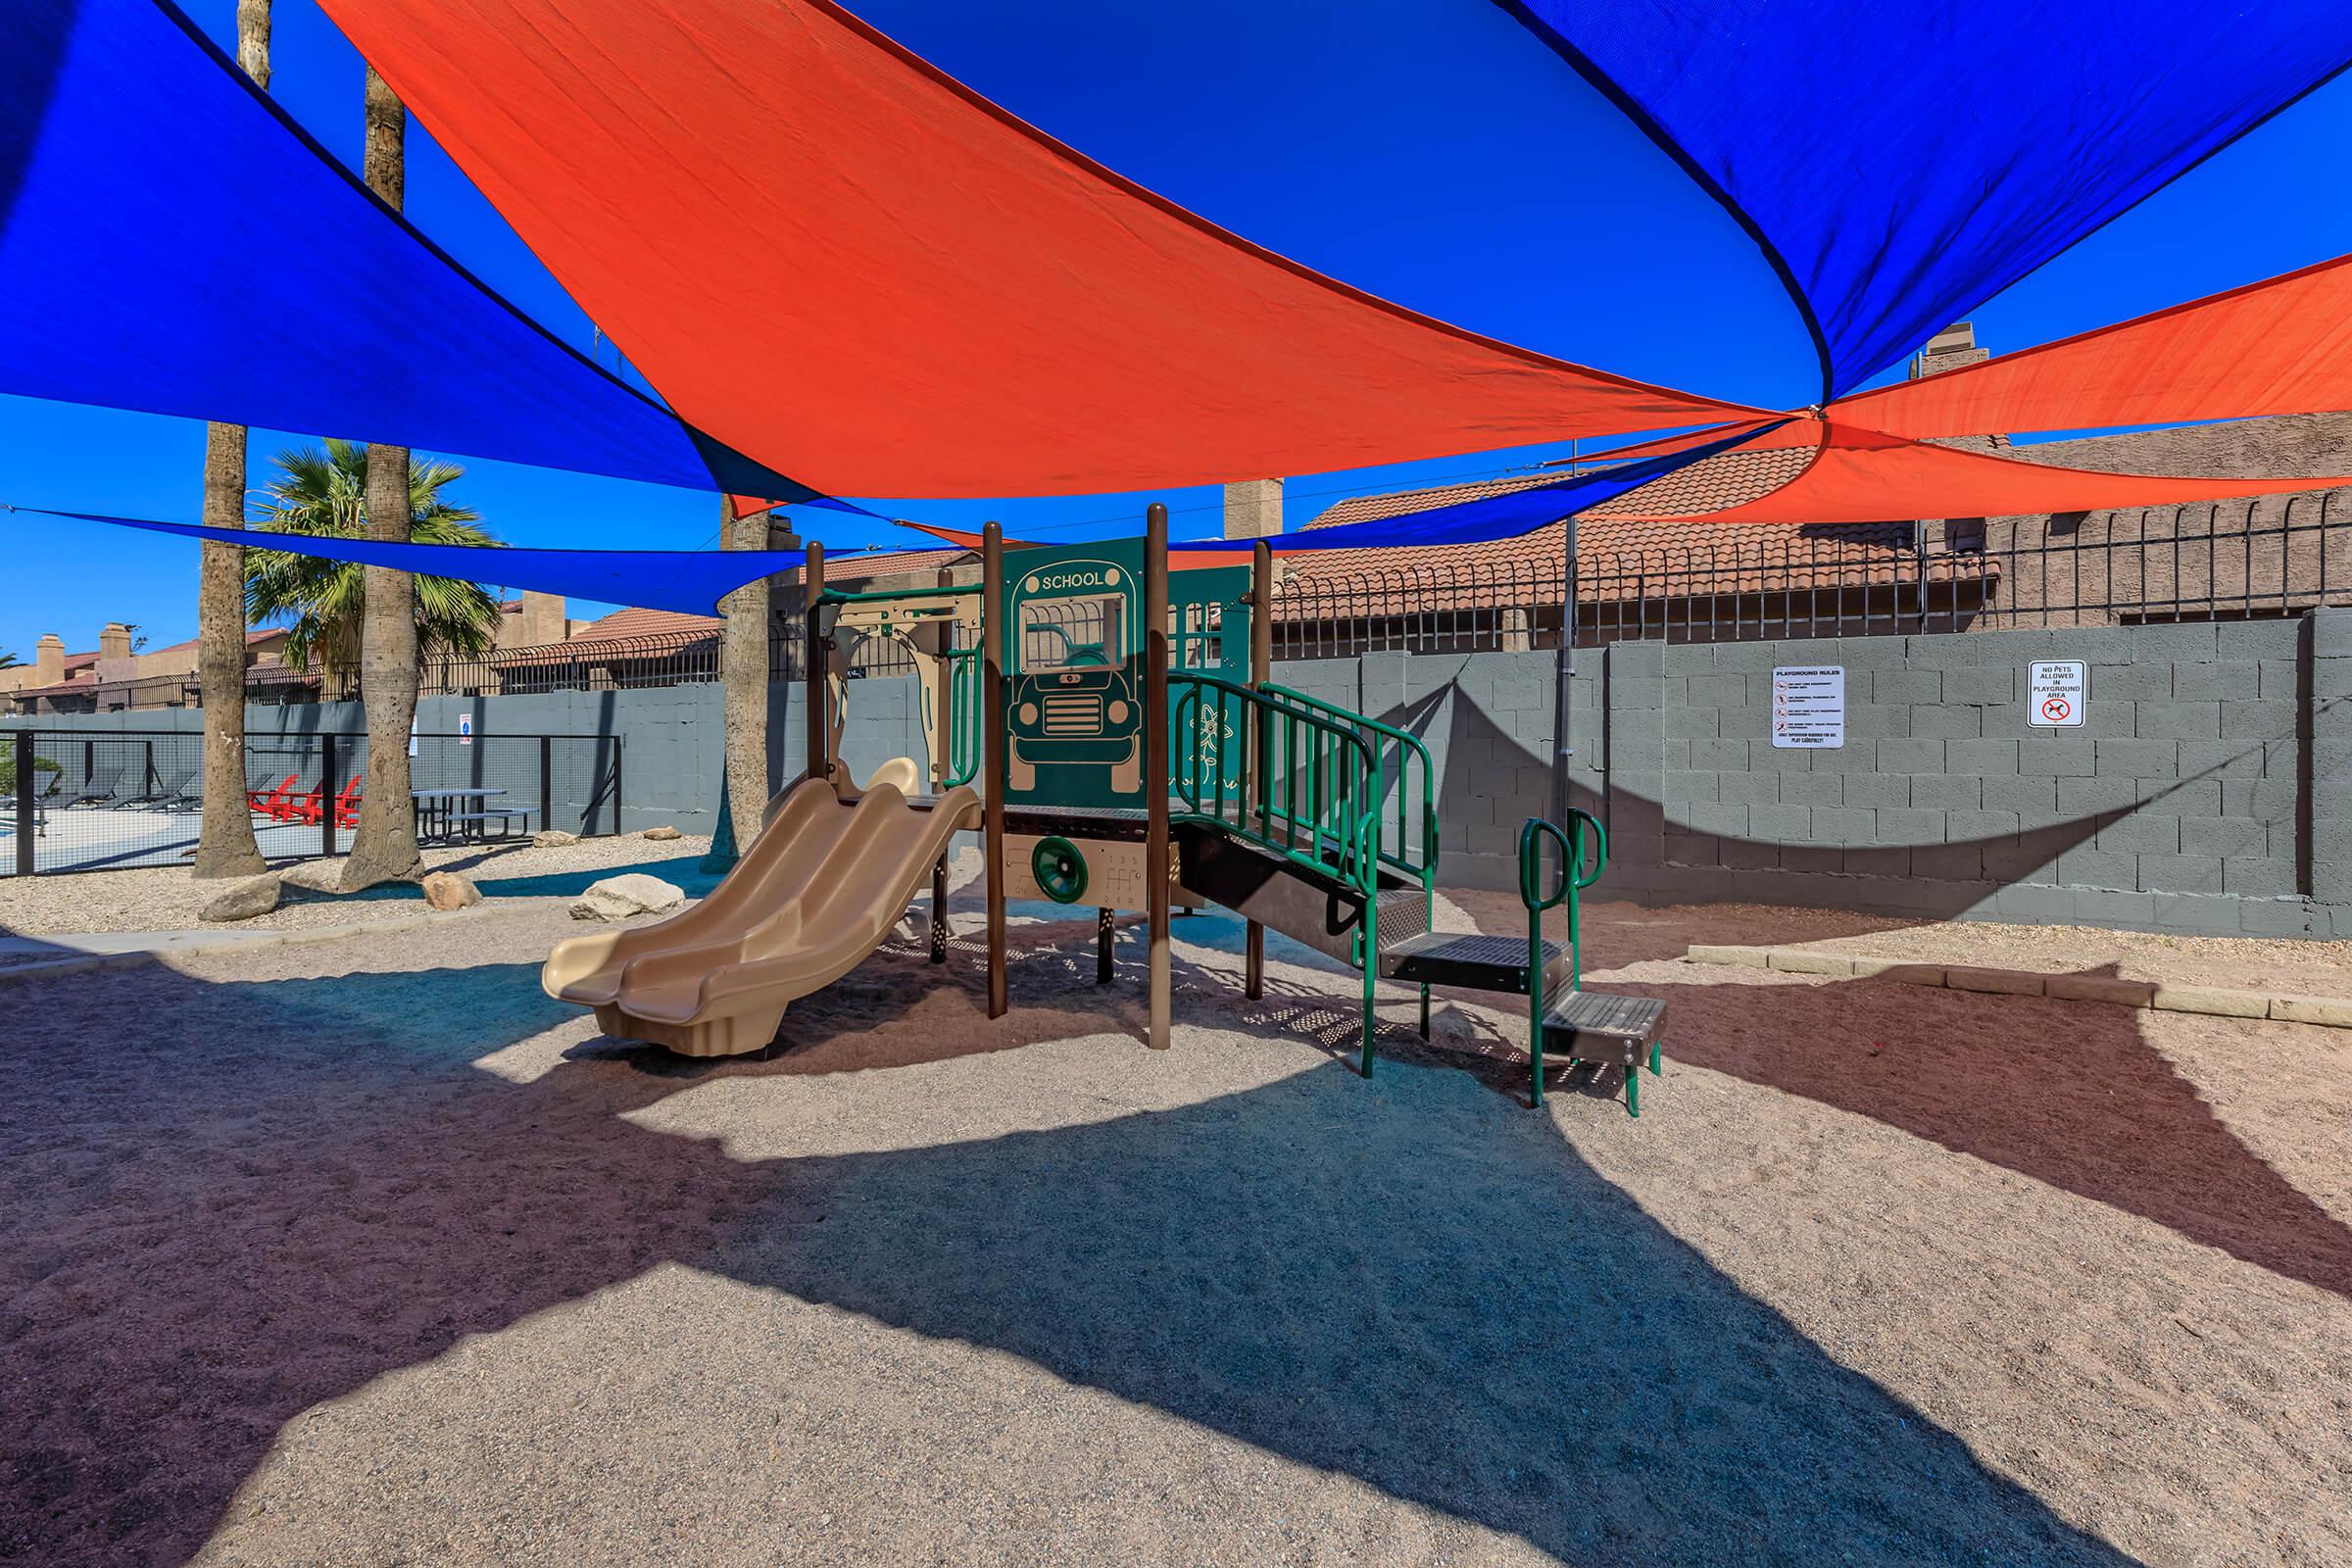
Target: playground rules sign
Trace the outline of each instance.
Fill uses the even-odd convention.
[[[2027,707],[2029,725],[2035,727],[2081,727],[2084,721],[2085,662],[2081,661],[2034,662],[2029,664]]]
[[[1772,738],[1775,748],[1838,749],[1843,747],[1845,726],[1844,671],[1841,666],[1776,667],[1772,674]]]

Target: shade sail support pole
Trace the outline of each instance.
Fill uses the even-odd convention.
[[[1172,902],[1169,781],[1169,694],[1167,507],[1153,502],[1148,510],[1144,568],[1144,607],[1145,718],[1143,770],[1148,811],[1146,861],[1149,980],[1149,1047],[1165,1051],[1171,1043],[1171,993],[1170,917]]]
[[[1003,538],[1000,524],[992,520],[984,527],[982,553],[982,632],[983,686],[978,722],[982,725],[984,790],[983,850],[987,908],[988,1012],[991,1019],[1004,1016],[1009,1009],[1005,953],[1006,933],[1004,863],[1006,830],[1004,791],[1006,736],[1004,704],[1004,615]]]

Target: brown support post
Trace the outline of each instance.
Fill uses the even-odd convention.
[[[983,537],[982,647],[983,684],[979,715],[984,789],[984,875],[987,891],[988,1008],[991,1019],[1008,1012],[1004,868],[1005,842],[1004,686],[1004,573],[1002,527],[992,520],[985,525]]]
[[[28,877],[36,872],[36,827],[39,809],[35,777],[36,758],[36,735],[28,730],[18,730],[14,737],[14,781],[16,874]]]
[[[830,778],[834,760],[829,757],[826,675],[828,666],[818,621],[817,601],[824,590],[824,550],[821,542],[811,541],[807,545],[803,584],[805,632],[806,695],[806,777]]]
[[[1148,805],[1147,876],[1149,1021],[1148,1045],[1153,1050],[1166,1050],[1171,1043],[1170,873],[1170,832],[1168,758],[1169,660],[1168,639],[1167,509],[1155,502],[1148,510],[1144,569],[1145,721],[1143,770]]]
[[[1272,559],[1269,545],[1261,538],[1253,547],[1250,586],[1250,683],[1253,689],[1270,679],[1272,625]],[[1269,738],[1265,713],[1255,710],[1246,732],[1241,803],[1245,825],[1257,805],[1258,769],[1262,766]],[[1250,1000],[1262,999],[1264,931],[1261,923],[1250,919],[1246,926],[1246,997]]]
[[[933,867],[931,898],[932,920],[931,924],[929,961],[935,964],[945,964],[949,956],[948,893],[948,860],[944,853]]]

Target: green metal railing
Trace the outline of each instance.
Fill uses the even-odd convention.
[[[1376,811],[1374,852],[1379,861],[1405,875],[1420,880],[1431,893],[1434,916],[1434,873],[1439,855],[1434,763],[1425,743],[1409,732],[1270,681],[1256,687],[1257,694],[1285,710],[1316,713],[1345,722],[1364,737],[1373,761],[1369,794],[1376,803],[1396,802],[1394,813]],[[1390,757],[1396,758],[1393,776],[1389,767]],[[1417,797],[1412,787],[1417,773],[1419,786]],[[1419,804],[1417,826],[1413,808]]]
[[[815,608],[837,605],[904,602],[910,600],[977,596],[983,591],[978,582],[958,585],[858,591],[827,589],[819,594]]]
[[[1211,675],[1182,672],[1170,676],[1170,785],[1186,819],[1206,823],[1349,887],[1363,908],[1353,940],[1354,957],[1363,975],[1362,1071],[1372,1067],[1375,990],[1379,967],[1377,907],[1384,867],[1420,886],[1432,923],[1437,844],[1434,762],[1422,741],[1406,732],[1270,682],[1254,687]],[[1231,760],[1224,740],[1245,737],[1243,758]],[[1414,762],[1418,761],[1418,823],[1415,819]],[[1423,986],[1422,1006],[1425,1029],[1429,991]]]
[[[1531,1104],[1542,1104],[1545,1011],[1553,999],[1544,993],[1543,912],[1565,904],[1570,962],[1568,991],[1581,990],[1581,935],[1578,894],[1599,880],[1607,859],[1606,835],[1599,822],[1589,813],[1571,807],[1567,832],[1543,817],[1530,817],[1524,824],[1518,845],[1518,876],[1521,899],[1528,912],[1529,947],[1528,977],[1532,1058]],[[1561,862],[1558,886],[1547,896],[1539,896],[1544,845],[1547,838],[1557,849]],[[1585,850],[1588,833],[1593,845],[1591,871],[1585,871]]]
[[[982,752],[980,715],[982,684],[981,649],[976,647],[948,650],[944,657],[943,680],[949,711],[947,719],[947,768],[943,788],[953,788],[972,782],[979,774]]]

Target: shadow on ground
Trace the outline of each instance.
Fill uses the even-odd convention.
[[[1668,1000],[1674,1058],[1794,1094],[1882,1123],[2161,1224],[2190,1240],[2294,1279],[2352,1298],[2352,1233],[2237,1138],[2142,1032],[2143,1013],[2128,1008],[2021,997],[1935,992],[1891,982],[1861,980],[1772,986],[1598,985]],[[1820,1028],[1825,1006],[1838,1009],[1835,1030]]]
[[[0,1135],[0,1171],[16,1198],[7,1221],[1,1557],[45,1563],[174,1560],[198,1548],[287,1420],[320,1400],[671,1259],[902,1327],[1022,1356],[1054,1372],[1591,1564],[1809,1560],[2122,1564],[1897,1397],[1838,1365],[1593,1173],[1555,1133],[1458,1069],[1392,1059],[1370,1085],[1328,1062],[1250,1092],[1086,1125],[891,1152],[752,1161],[626,1119],[682,1085],[592,1053],[524,1084],[486,1074],[472,1060],[572,1016],[538,994],[531,964],[212,985],[160,969],[97,990],[46,984],[23,999],[50,1021],[46,1050],[0,1057],[0,1091],[39,1117]],[[1004,1050],[1038,1033],[1034,1016],[987,1021],[968,969],[946,987],[904,949],[878,959],[903,994],[940,1007],[960,1051]],[[1178,985],[1179,1019],[1240,1034],[1265,1029],[1227,989]],[[795,1011],[812,1041],[847,1028],[821,994]],[[1059,990],[1054,977],[1016,967],[1014,993]],[[1107,1020],[1065,992],[1060,1004],[1099,1033]],[[785,1076],[777,1061],[710,1069]]]

